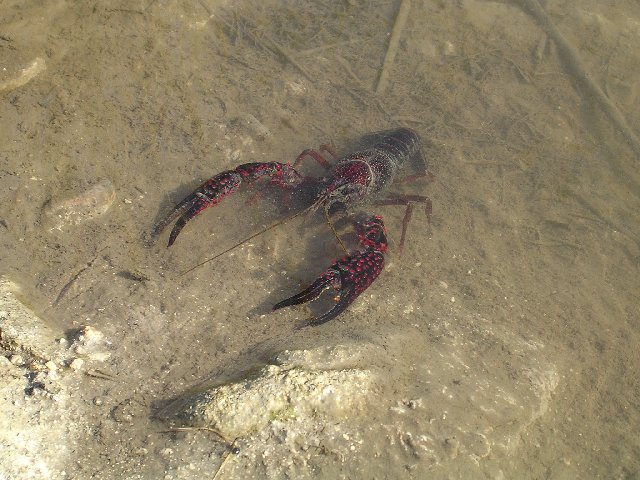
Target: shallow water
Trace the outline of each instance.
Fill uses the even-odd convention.
[[[46,321],[65,331],[89,324],[103,332],[112,344],[111,358],[100,368],[117,376],[118,382],[85,380],[76,393],[87,431],[73,431],[74,446],[53,478],[200,478],[190,458],[167,457],[167,448],[208,460],[212,472],[219,464],[221,449],[205,437],[192,437],[185,453],[179,439],[157,433],[163,427],[150,417],[154,402],[169,399],[204,381],[233,378],[281,351],[335,345],[375,345],[377,367],[386,377],[371,402],[351,456],[318,454],[313,468],[284,470],[276,475],[328,478],[493,478],[635,478],[640,470],[639,412],[638,295],[640,179],[635,151],[564,67],[555,45],[517,3],[413,1],[384,92],[375,93],[399,2],[106,1],[94,3],[56,2],[4,2],[0,7],[0,211],[1,273],[22,286],[25,299]],[[301,150],[329,142],[344,154],[362,134],[400,125],[411,127],[422,137],[435,182],[399,185],[401,191],[430,196],[434,204],[431,221],[416,210],[402,256],[396,251],[404,210],[393,206],[373,208],[386,222],[392,244],[384,273],[343,316],[315,329],[294,328],[308,313],[303,307],[270,314],[270,306],[311,281],[341,252],[322,218],[296,218],[184,276],[180,273],[278,220],[278,207],[268,200],[257,204],[239,196],[189,222],[172,248],[165,248],[166,234],[150,247],[146,241],[155,222],[200,181],[242,162],[292,161]],[[549,0],[544,7],[630,125],[639,125],[640,8],[633,2],[568,4]],[[107,213],[55,229],[45,216],[53,203],[75,196],[108,179],[115,189],[115,199]],[[239,456],[226,471],[229,478],[276,476]],[[118,416],[124,405],[129,415],[125,428]],[[308,173],[321,173],[308,163]]]

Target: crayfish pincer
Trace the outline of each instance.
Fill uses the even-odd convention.
[[[275,186],[287,191],[289,198],[297,192],[296,198],[307,198],[309,202],[302,211],[313,211],[322,207],[328,220],[336,211],[351,210],[354,206],[367,202],[376,205],[402,205],[406,207],[399,249],[403,247],[407,228],[415,203],[424,204],[427,216],[431,215],[431,201],[425,196],[388,193],[388,188],[396,179],[397,172],[407,162],[415,172],[399,182],[430,177],[419,136],[412,130],[405,127],[369,134],[362,138],[363,149],[338,158],[328,145],[320,147],[320,151],[309,149],[302,152],[293,164],[276,162],[259,162],[242,164],[232,170],[221,172],[205,182],[176,206],[154,229],[155,236],[175,220],[167,246],[173,245],[177,237],[188,221],[206,208],[217,204],[245,184],[249,185],[263,178]],[[324,290],[333,289],[337,292],[335,305],[327,312],[311,319],[309,325],[318,325],[337,317],[365,290],[373,283],[383,269],[387,242],[385,227],[381,216],[366,214],[355,221],[354,226],[359,239],[360,247],[336,261],[307,288],[295,295],[276,304],[273,310],[309,302],[319,297]],[[314,159],[327,171],[322,178],[305,177],[296,169],[305,158]],[[335,161],[332,165],[321,152],[329,153]]]

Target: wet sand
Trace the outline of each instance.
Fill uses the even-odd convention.
[[[382,89],[376,92],[400,2],[344,2],[108,1],[91,4],[57,0],[48,3],[7,1],[0,8],[0,274],[12,283],[0,312],[3,332],[0,401],[0,478],[201,478],[219,471],[219,478],[554,478],[634,478],[640,469],[639,412],[638,295],[640,178],[634,149],[566,66],[554,43],[518,2],[412,2]],[[270,307],[316,277],[342,253],[322,217],[298,218],[185,275],[179,274],[281,218],[272,197],[256,204],[241,194],[191,220],[169,250],[166,233],[150,246],[147,240],[155,222],[199,183],[223,170],[251,161],[293,161],[302,150],[329,142],[346,154],[362,134],[398,126],[412,127],[421,136],[435,181],[398,185],[398,191],[429,196],[434,203],[431,221],[416,210],[402,256],[396,252],[405,211],[395,206],[363,208],[384,216],[391,244],[384,273],[344,315],[318,328],[295,328],[310,313],[302,307],[270,313]],[[315,352],[325,348],[354,353],[340,366],[372,375],[372,390],[350,417],[320,417],[327,427],[313,431],[314,446],[292,416],[272,416],[268,426],[238,437],[239,454],[230,456],[224,443],[206,431],[164,433],[172,424],[154,415],[168,402],[204,385],[235,383],[285,350]],[[594,78],[632,127],[639,124],[640,9],[634,2],[570,4],[548,0],[544,8]],[[7,341],[9,322],[19,317],[44,322],[58,353],[38,356],[38,348]],[[102,335],[92,344],[82,337],[87,325]],[[318,356],[304,367],[319,370],[329,357]],[[310,161],[304,173],[322,174]],[[66,217],[59,208],[78,209]]]

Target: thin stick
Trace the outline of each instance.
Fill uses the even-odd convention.
[[[534,16],[548,36],[553,39],[557,46],[559,51],[565,62],[567,67],[582,86],[596,101],[609,117],[615,126],[619,130],[636,153],[640,156],[640,140],[628,124],[619,109],[612,103],[586,70],[579,58],[577,53],[560,32],[541,6],[538,0],[520,0],[520,3]]]
[[[229,450],[215,473],[215,474],[212,480],[216,480],[219,477],[220,473],[230,457],[231,457],[232,450]]]
[[[364,84],[360,78],[353,72],[348,63],[345,59],[338,55],[337,54],[334,58],[341,66],[348,75],[356,82],[359,87],[363,88]]]
[[[243,240],[214,256],[205,260],[191,268],[179,274],[178,277],[183,276],[201,266],[220,257],[221,256],[231,251],[258,236],[299,216],[303,213],[305,213],[308,209],[299,212],[290,217],[275,223],[267,227]]]
[[[249,30],[247,32],[255,42],[262,45],[280,55],[285,60],[298,70],[302,75],[312,82],[315,81],[297,61],[282,47],[272,39],[265,35],[264,38],[270,45],[268,45],[260,40],[255,33]],[[238,14],[238,17],[242,19],[245,23],[249,25],[251,29],[255,30],[256,28],[252,21],[242,14]]]
[[[105,247],[98,251],[92,260],[88,262],[86,266],[79,269],[77,273],[71,277],[71,279],[63,286],[53,304],[55,306],[58,304],[74,283],[84,271],[91,267],[92,267],[93,263],[98,259],[99,254],[108,247]]]
[[[402,0],[396,18],[383,64],[375,91],[376,95],[382,93],[388,82],[389,71],[394,61],[398,49],[400,37],[407,20],[410,8],[410,0]]]
[[[95,378],[106,380],[115,381],[116,379],[113,375],[100,371],[102,370],[94,369],[90,369],[86,371],[85,370],[85,375]]]
[[[228,439],[223,433],[216,429],[211,427],[176,427],[165,430],[160,433],[164,433],[185,432],[192,431],[205,431],[213,433],[219,437],[227,446],[230,450],[235,443],[236,439],[232,440]]]
[[[296,51],[293,55],[297,57],[320,53],[329,49],[340,47],[344,47],[351,44],[364,42],[366,40],[358,39],[353,39],[342,42],[338,42],[324,45],[317,47],[304,50]]]
[[[558,247],[563,247],[572,249],[584,252],[584,248],[576,244],[571,243],[567,242],[542,242],[524,241],[524,243],[541,247],[553,248]]]
[[[294,67],[306,78],[311,82],[315,82],[315,79],[311,77],[301,65],[282,47],[269,37],[265,37],[271,44],[272,48],[270,49],[274,50],[279,54],[289,63]]]
[[[160,432],[163,433],[185,432],[190,431],[206,431],[211,432],[218,436],[226,445],[226,454],[214,475],[213,480],[217,478],[232,453],[236,455],[240,453],[239,449],[236,445],[237,437],[232,441],[228,440],[219,430],[209,427],[177,427]]]

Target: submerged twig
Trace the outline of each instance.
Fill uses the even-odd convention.
[[[304,50],[300,50],[292,54],[297,57],[306,56],[323,52],[327,50],[339,47],[343,48],[348,45],[351,45],[355,43],[360,43],[366,40],[355,38],[357,39],[352,39],[341,42],[332,43],[323,45],[316,47]]]
[[[74,275],[71,278],[61,289],[54,302],[53,301],[53,305],[57,305],[78,278],[86,269],[90,267],[90,263],[84,267],[83,267]]]
[[[218,477],[223,468],[230,456],[230,454],[238,455],[240,453],[240,449],[236,446],[237,438],[230,440],[217,429],[210,427],[206,427],[176,427],[160,432],[163,433],[169,433],[193,431],[205,431],[213,433],[221,439],[225,443],[226,449],[226,454],[215,473],[213,479],[214,480]]]
[[[534,16],[548,36],[553,39],[557,46],[560,54],[563,58],[567,67],[584,89],[588,91],[623,135],[635,152],[640,155],[640,140],[628,124],[626,120],[618,108],[610,101],[602,90],[596,83],[593,78],[587,71],[580,60],[577,53],[560,32],[541,6],[538,0],[519,0],[523,7],[527,10]]]
[[[162,433],[186,432],[191,431],[205,431],[213,433],[217,436],[230,448],[232,447],[236,440],[236,439],[232,440],[228,439],[223,433],[216,429],[211,427],[200,426],[198,427],[174,427],[163,431]]]
[[[365,85],[359,77],[354,73],[349,64],[345,59],[338,55],[334,56],[335,61],[339,63],[342,68],[355,82],[360,88],[364,88]]]
[[[573,243],[567,242],[545,242],[525,241],[524,243],[531,245],[542,247],[551,248],[563,247],[583,252],[585,251],[583,247],[579,245]]]
[[[538,42],[533,52],[534,71],[536,70],[541,63],[544,57],[548,44],[548,36],[545,32],[541,38]]]
[[[388,82],[389,71],[393,63],[398,49],[400,37],[407,20],[410,8],[410,0],[402,0],[396,18],[389,41],[389,43],[385,57],[375,90],[376,94],[379,94],[383,92]]]
[[[105,380],[115,381],[116,377],[108,373],[102,371],[98,369],[90,369],[86,371],[85,370],[85,375],[91,377],[100,379]]]
[[[274,50],[283,58],[294,67],[306,78],[313,83],[315,81],[297,61],[282,47],[272,39],[267,37],[266,38],[271,45],[271,49]]]
[[[98,251],[92,260],[88,262],[85,266],[78,270],[78,272],[72,276],[70,280],[63,286],[58,295],[53,303],[54,306],[56,306],[66,294],[72,286],[82,273],[93,265],[98,258],[99,254],[107,248],[105,247]]]
[[[238,13],[239,18],[243,20],[251,28],[247,32],[254,42],[261,44],[268,49],[275,52],[299,71],[304,77],[313,82],[315,81],[297,61],[282,47],[272,39],[266,36],[263,38],[267,41],[266,43],[260,40],[255,33],[251,31],[251,29],[255,30],[255,25],[248,18],[243,15]]]

